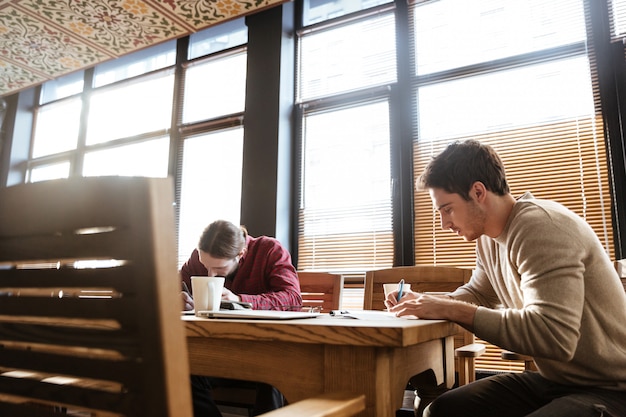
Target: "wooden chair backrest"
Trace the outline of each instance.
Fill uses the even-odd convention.
[[[323,312],[328,312],[332,310],[336,310],[340,308],[344,280],[342,275],[324,272],[311,272],[297,271],[302,297],[304,307],[321,307]]]
[[[377,270],[367,271],[365,279],[364,300],[364,304],[363,308],[366,310],[385,310],[383,284],[386,283],[397,283],[402,279],[407,283],[411,284],[411,290],[421,292],[451,292],[463,284],[468,282],[471,277],[472,273],[471,269],[467,269],[445,266],[404,266]]]
[[[13,186],[0,190],[0,414],[40,417],[56,415],[59,410],[75,411],[81,415],[176,417],[192,416],[188,363],[184,327],[180,319],[181,299],[177,272],[172,183],[166,179],[99,177],[58,180]]]

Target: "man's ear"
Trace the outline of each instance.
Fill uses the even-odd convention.
[[[476,202],[483,203],[487,195],[487,190],[485,186],[482,182],[478,181],[477,181],[472,184],[472,185],[470,189],[470,197],[474,198]]]

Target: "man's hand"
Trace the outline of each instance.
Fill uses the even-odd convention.
[[[419,296],[405,300],[404,296],[400,303],[389,308],[389,311],[395,313],[398,317],[407,316],[414,316],[421,319],[440,319],[452,321],[471,331],[472,331],[474,318],[477,306],[464,302],[455,300],[448,296],[436,295],[416,294]]]
[[[193,310],[194,308],[194,303],[193,299],[187,292],[183,291],[181,292],[183,304],[183,310],[187,311],[189,310]]]
[[[386,300],[385,298],[384,303],[388,310],[399,303],[397,299],[398,292],[399,291],[395,290],[388,294]],[[400,301],[401,302],[418,298],[421,294],[416,292],[408,291],[404,291]]]

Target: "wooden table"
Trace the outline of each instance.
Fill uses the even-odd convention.
[[[186,329],[191,373],[203,375],[266,382],[278,388],[290,403],[325,392],[342,391],[365,394],[367,405],[363,416],[392,417],[401,405],[405,387],[410,377],[428,369],[433,370],[438,382],[451,387],[454,382],[454,366],[453,335],[460,330],[455,324],[439,320],[380,319],[362,320],[331,317],[325,314],[317,318],[279,321],[252,320],[208,319],[185,316]]]

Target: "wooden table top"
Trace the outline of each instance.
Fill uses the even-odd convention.
[[[459,331],[457,324],[441,320],[429,320],[390,318],[349,319],[322,314],[315,318],[283,320],[208,319],[191,316],[183,316],[187,337],[210,337],[224,339],[247,340],[282,341],[300,343],[360,346],[404,347],[449,336]]]

